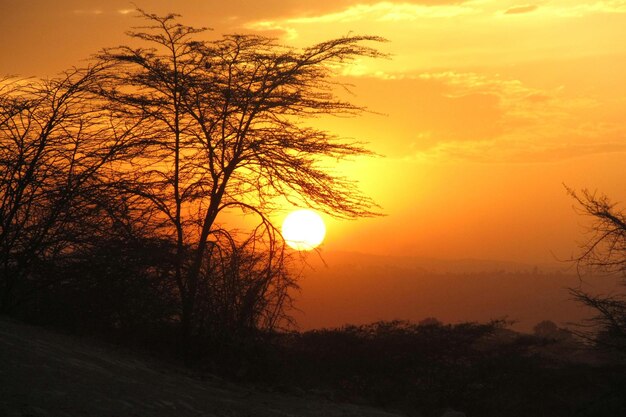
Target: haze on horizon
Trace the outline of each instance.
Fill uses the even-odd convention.
[[[263,2],[196,0],[176,3],[161,0],[135,3],[153,13],[179,12],[187,24],[214,28],[209,37],[234,32],[256,33],[278,37],[285,44],[300,47],[350,33],[376,35],[389,39],[380,49],[392,56],[388,60],[360,61],[342,76],[354,87],[348,99],[373,111],[354,118],[323,118],[312,122],[342,137],[368,142],[371,150],[383,156],[361,159],[341,168],[350,177],[358,180],[363,191],[379,204],[385,216],[348,222],[325,217],[328,231],[322,251],[329,253],[342,251],[446,259],[494,259],[536,264],[558,263],[576,253],[588,220],[577,214],[563,184],[575,189],[587,188],[609,195],[614,202],[626,201],[623,175],[626,156],[626,85],[623,81],[626,65],[626,1],[602,0],[593,1],[429,0],[395,1],[352,0],[303,2],[295,0],[270,0]],[[131,2],[94,0],[24,1],[0,0],[0,73],[7,75],[50,77],[73,65],[80,65],[97,50],[127,42],[124,32],[137,23]]]

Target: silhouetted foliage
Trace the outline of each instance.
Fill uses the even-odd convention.
[[[152,316],[156,307],[147,305],[145,312],[134,311],[127,295],[153,297],[145,279],[158,269],[158,284],[165,287],[154,295],[171,319],[180,322],[187,347],[193,338],[220,338],[273,329],[289,321],[286,312],[297,277],[291,275],[282,237],[269,217],[286,202],[316,208],[340,217],[375,216],[373,202],[358,191],[355,184],[331,168],[338,160],[371,153],[360,144],[340,140],[326,132],[302,125],[307,116],[356,114],[364,109],[336,98],[333,76],[357,57],[379,57],[383,55],[364,43],[383,41],[374,36],[347,36],[297,50],[279,45],[274,39],[251,35],[229,35],[210,41],[199,38],[205,29],[182,25],[175,14],[160,16],[137,10],[146,25],[128,33],[135,45],[104,49],[87,69],[76,69],[53,81],[2,81],[0,132],[2,175],[0,179],[0,310],[8,311],[41,289],[80,294],[92,307],[75,305],[84,313],[125,326]],[[220,213],[235,210],[258,217],[258,225],[248,233],[224,228],[218,222]],[[144,254],[136,242],[144,242],[168,261],[161,262]],[[172,313],[172,300],[179,306]]]
[[[173,242],[145,237],[110,236],[93,239],[88,247],[81,248],[81,252],[59,264],[48,264],[46,273],[55,279],[56,285],[39,292],[28,302],[28,309],[24,314],[29,315],[36,322],[58,326],[82,333],[138,337],[149,329],[174,323],[178,313],[178,307],[172,286],[171,276],[174,247]]]
[[[604,409],[617,413],[625,411],[626,407],[615,384],[626,382],[622,367],[616,366],[597,368],[581,362],[570,362],[567,358],[575,358],[568,349],[560,353],[561,361],[554,361],[550,355],[552,346],[542,337],[520,334],[507,329],[506,322],[446,324],[430,320],[423,325],[400,321],[375,323],[367,325],[267,335],[256,343],[232,344],[228,351],[219,351],[198,365],[238,380],[251,381],[293,394],[312,393],[332,400],[354,402],[401,411],[411,416],[440,416],[445,409],[451,408],[464,411],[467,415],[492,416],[550,416],[593,415],[598,406],[597,399],[603,397],[609,402]]]
[[[601,274],[617,278],[619,286],[623,287],[626,283],[626,214],[621,210],[606,196],[583,190],[580,195],[568,188],[569,193],[577,202],[583,214],[592,218],[592,223],[588,231],[589,236],[586,242],[581,246],[582,252],[574,259],[581,278],[588,274]],[[622,294],[591,294],[579,288],[571,288],[570,292],[575,299],[596,311],[596,316],[591,319],[587,330],[583,327],[577,333],[595,342],[598,347],[606,348],[626,354],[626,297]]]
[[[582,245],[582,253],[574,259],[582,275],[586,272],[602,272],[608,274],[615,275],[620,279],[626,278],[626,214],[621,210],[607,196],[583,190],[580,195],[568,188],[569,193],[578,202],[581,214],[592,218],[592,223],[588,230],[589,239]]]
[[[237,243],[228,233],[222,238],[227,242],[219,241],[211,246],[199,279],[198,316],[201,321],[198,325],[203,334],[221,339],[256,331],[270,331],[289,323],[290,319],[286,314],[285,307],[291,307],[291,295],[297,287],[294,275],[289,269],[289,263],[281,245],[277,244],[275,239],[269,239],[268,245],[261,245],[262,238],[254,234],[241,243]]]
[[[282,239],[268,217],[282,200],[314,207],[337,216],[352,217],[373,215],[371,201],[358,192],[353,183],[334,173],[324,162],[370,153],[359,144],[340,141],[326,132],[302,126],[302,118],[324,114],[353,114],[363,109],[335,98],[333,77],[338,67],[360,56],[379,57],[381,53],[362,44],[366,41],[382,41],[378,37],[352,36],[335,39],[298,51],[281,46],[273,39],[251,35],[228,35],[213,41],[202,40],[197,36],[205,30],[179,24],[177,15],[158,16],[138,10],[148,25],[128,34],[146,46],[107,49],[97,57],[107,69],[107,81],[98,91],[122,122],[135,124],[140,139],[135,144],[144,151],[127,161],[130,170],[123,166],[118,173],[122,191],[137,199],[142,208],[153,213],[153,224],[160,233],[176,241],[174,277],[181,303],[181,320],[186,338],[202,331],[201,326],[216,319],[212,313],[245,326],[276,321],[266,315],[282,316],[284,295],[293,282],[282,263],[285,259]],[[257,231],[237,244],[232,230],[225,230],[218,225],[218,214],[229,210],[238,210],[258,216],[261,233]],[[232,301],[233,294],[218,286],[234,278],[256,282],[238,295],[239,318],[221,308]],[[218,253],[225,254],[231,265],[255,263],[251,271],[227,271]],[[268,249],[265,255],[259,255],[259,238]],[[265,270],[264,281],[260,279],[260,270]]]
[[[127,158],[128,127],[111,120],[111,113],[102,107],[102,101],[90,92],[99,81],[103,69],[100,65],[69,71],[59,78],[41,81],[23,80],[4,80],[0,85],[0,311],[11,311],[33,292],[52,283],[43,265],[69,255],[110,222],[121,202],[111,202],[107,184],[112,180],[110,168],[123,152]]]

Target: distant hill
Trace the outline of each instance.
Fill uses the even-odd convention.
[[[571,300],[566,288],[581,285],[578,278],[567,264],[538,265],[501,261],[467,259],[463,260],[444,260],[413,257],[372,255],[349,252],[322,252],[321,257],[313,252],[305,257],[308,265],[300,282],[301,289],[295,306],[301,310],[294,314],[302,329],[340,326],[347,323],[359,324],[382,320],[402,319],[416,321],[430,316],[446,322],[481,321],[506,317],[517,322],[514,328],[527,332],[541,320],[551,320],[562,326],[583,320],[590,312]],[[582,284],[591,291],[606,292],[611,289],[612,280],[598,278]]]
[[[332,251],[330,252],[320,252],[320,257],[312,254],[307,257],[312,266],[321,265],[324,261],[328,264],[343,265],[351,264],[356,265],[387,265],[393,267],[399,267],[437,273],[471,273],[500,271],[513,272],[559,272],[566,273],[571,270],[571,264],[555,262],[550,264],[535,264],[497,260],[475,259],[442,259],[412,256],[375,255],[357,252],[341,251]]]

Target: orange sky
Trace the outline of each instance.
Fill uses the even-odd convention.
[[[567,0],[510,1],[506,0],[439,0],[387,1],[358,0],[172,1],[136,1],[139,6],[157,13],[175,11],[183,15],[185,23],[216,28],[212,37],[225,32],[255,31],[280,38],[287,44],[302,46],[349,33],[379,35],[391,40],[380,48],[393,56],[391,60],[360,61],[343,76],[355,86],[352,100],[382,114],[367,114],[354,119],[327,118],[316,122],[341,136],[367,141],[372,149],[385,157],[358,161],[342,168],[360,182],[364,191],[379,203],[387,217],[346,222],[329,219],[325,249],[447,258],[478,258],[544,263],[571,256],[582,237],[584,219],[575,214],[563,186],[603,190],[617,201],[626,201],[624,177],[626,162],[626,1],[604,0],[581,1]],[[46,77],[77,63],[102,47],[125,43],[124,31],[136,23],[130,2],[113,0],[0,0],[0,74]]]

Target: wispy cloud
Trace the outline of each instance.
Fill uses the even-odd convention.
[[[497,0],[469,0],[467,1],[411,1],[395,2],[391,1],[369,2],[362,2],[355,4],[345,4],[343,9],[313,15],[289,17],[248,22],[246,28],[254,30],[279,30],[285,32],[291,37],[297,36],[297,25],[305,25],[359,22],[363,21],[374,22],[410,22],[427,19],[440,19],[467,16],[474,16],[480,18],[488,18],[495,15],[522,15],[541,10],[544,15],[555,17],[576,17],[600,13],[610,14],[615,13],[626,13],[626,0],[601,0],[593,2],[573,2],[569,0],[553,0],[541,6],[537,4],[517,4],[513,2]],[[503,2],[505,9],[501,11]]]
[[[600,121],[591,116],[594,110],[601,109],[601,104],[591,98],[567,96],[560,88],[545,90],[529,87],[519,80],[487,76],[474,73],[441,72],[419,74],[416,79],[446,86],[440,94],[455,99],[485,95],[497,98],[498,114],[492,114],[493,120],[481,120],[485,124],[495,123],[500,126],[491,137],[479,138],[468,136],[460,129],[431,133],[427,146],[418,147],[406,158],[422,160],[446,160],[455,159],[489,163],[500,162],[524,163],[529,162],[551,162],[579,157],[592,154],[626,152],[626,129],[619,124]]]
[[[446,18],[471,13],[472,9],[466,6],[460,4],[456,5],[442,4],[444,5],[428,5],[408,3],[380,2],[372,4],[359,4],[349,7],[343,11],[310,17],[289,19],[288,22],[305,24],[339,22],[345,22],[365,20],[384,21],[394,21],[415,20],[419,18]]]
[[[500,140],[480,141],[469,142],[465,141],[452,141],[440,143],[428,149],[419,151],[408,158],[421,161],[452,160],[462,160],[483,163],[550,163],[592,155],[612,153],[626,153],[626,141],[617,139],[609,140],[590,140],[584,143],[545,143],[529,141]]]
[[[289,40],[297,39],[298,35],[297,30],[287,24],[283,24],[278,22],[270,21],[259,21],[246,25],[246,28],[252,30],[261,31],[276,32],[281,33]]]
[[[538,7],[537,5],[523,5],[521,6],[515,6],[508,9],[503,13],[505,14],[523,14],[535,11]]]
[[[287,18],[280,20],[267,20],[248,23],[245,28],[256,30],[279,30],[285,32],[291,38],[297,37],[297,25],[304,25],[357,22],[363,21],[384,22],[414,21],[418,19],[426,19],[449,18],[472,13],[473,9],[461,3],[457,4],[450,4],[440,3],[435,5],[405,2],[401,3],[387,2],[379,2],[370,4],[356,4],[339,11],[312,16]]]
[[[101,15],[104,13],[103,10],[99,9],[87,9],[89,10],[83,9],[76,9],[71,11],[73,12],[71,13],[78,15]]]
[[[504,79],[498,76],[490,76],[474,73],[444,72],[440,73],[425,73],[418,76],[423,79],[437,79],[451,88],[446,94],[452,97],[461,97],[476,94],[489,94],[498,97],[501,108],[508,118],[509,124],[515,120],[527,124],[536,123],[542,125],[542,129],[545,129],[546,121],[554,122],[567,120],[573,112],[579,112],[592,108],[598,104],[594,99],[582,97],[572,98],[565,97],[560,86],[550,90],[540,89],[531,87],[516,79]]]
[[[112,10],[105,10],[101,8],[95,8],[93,9],[75,9],[71,11],[72,14],[77,15],[103,16],[106,15],[128,15],[136,11],[134,9],[126,8],[122,9]]]
[[[573,4],[568,1],[561,1],[546,7],[546,11],[551,14],[563,17],[580,17],[592,14],[621,14],[626,13],[626,1],[622,0],[604,0],[606,1],[601,1]]]

